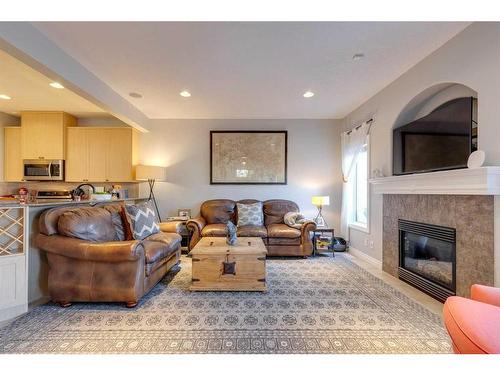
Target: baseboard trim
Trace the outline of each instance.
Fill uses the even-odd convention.
[[[30,311],[35,308],[41,305],[43,305],[49,302],[51,298],[47,297],[41,297],[33,301],[29,302],[28,309],[28,311]]]
[[[376,259],[357,249],[351,246],[349,246],[349,248],[348,253],[371,264],[381,270],[382,270],[382,263],[380,260]]]
[[[22,305],[18,305],[7,308],[3,308],[0,314],[0,327],[1,327],[8,324],[18,317],[24,314],[28,311],[28,306],[25,304],[20,304]]]

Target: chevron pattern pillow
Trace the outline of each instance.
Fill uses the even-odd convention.
[[[151,235],[159,232],[159,222],[154,209],[151,201],[143,203],[134,205],[126,205],[125,207],[128,219],[134,239],[141,240]]]
[[[257,202],[250,204],[245,204],[237,203],[238,217],[238,221],[237,225],[240,226],[252,225],[253,226],[263,226],[263,206],[262,202]]]

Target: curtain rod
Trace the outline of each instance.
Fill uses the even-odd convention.
[[[352,132],[353,131],[358,129],[366,123],[367,124],[369,124],[373,122],[374,121],[373,118],[370,118],[370,119],[359,125],[354,128],[354,129],[347,131],[347,135],[351,134]]]

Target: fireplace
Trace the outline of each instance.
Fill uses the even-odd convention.
[[[399,234],[399,278],[437,299],[443,302],[451,295],[455,295],[456,289],[456,229],[400,219],[398,220]]]

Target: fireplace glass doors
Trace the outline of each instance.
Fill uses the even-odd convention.
[[[399,277],[439,300],[444,300],[449,296],[455,294],[455,261],[456,233],[455,229],[404,220],[399,220],[399,231],[400,235],[399,242],[400,249],[399,266]]]

